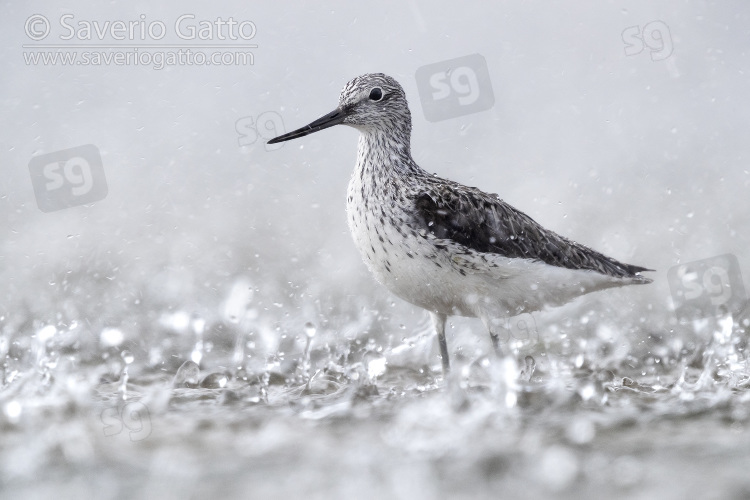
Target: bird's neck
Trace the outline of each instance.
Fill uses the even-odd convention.
[[[410,148],[410,135],[408,130],[392,130],[384,131],[376,129],[362,130],[359,138],[357,164],[357,173],[365,179],[395,177],[403,176],[407,178],[424,173],[421,169],[412,159]]]

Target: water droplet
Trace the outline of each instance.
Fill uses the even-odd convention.
[[[581,353],[580,353],[576,356],[575,361],[575,366],[576,368],[580,368],[583,366],[584,360],[584,355]]]
[[[508,391],[505,395],[505,404],[507,408],[512,408],[516,406],[518,399],[516,392],[512,391]]]
[[[224,388],[227,384],[229,380],[229,375],[223,371],[218,373],[212,373],[203,378],[200,383],[200,387],[205,388],[213,389],[217,389]]]
[[[134,356],[130,351],[126,350],[125,350],[121,352],[121,356],[125,363],[129,365],[130,364],[134,362]]]
[[[101,346],[105,348],[110,347],[116,347],[120,345],[124,340],[124,334],[121,329],[115,328],[104,328],[100,334],[100,342]]]
[[[190,325],[190,314],[185,311],[174,311],[176,312],[163,314],[160,319],[160,323],[174,332],[185,333]]]
[[[305,335],[310,339],[314,337],[316,333],[316,329],[312,322],[307,322],[305,325],[304,332],[305,330]]]
[[[198,383],[200,371],[199,367],[193,360],[188,360],[183,363],[178,370],[173,380],[173,387],[196,387]]]
[[[191,353],[191,360],[198,365],[199,365],[202,359],[203,355],[203,341],[199,340],[195,345],[193,350]]]
[[[191,325],[194,333],[199,336],[203,334],[205,329],[206,321],[203,317],[194,317],[191,321]]]
[[[52,352],[54,353],[50,353],[50,356],[43,359],[43,366],[48,370],[54,370],[56,367],[59,359],[57,353]]]
[[[20,422],[20,417],[22,413],[22,407],[21,403],[15,400],[11,400],[6,403],[3,407],[3,412],[9,421],[14,424]]]
[[[381,355],[374,353],[368,353],[365,358],[368,378],[372,381],[386,372],[387,361],[385,357]]]
[[[579,394],[583,401],[588,401],[596,395],[596,388],[594,383],[588,382],[581,386],[578,390],[578,394]]]
[[[41,342],[45,342],[50,339],[56,334],[57,330],[54,325],[46,325],[37,332],[37,337]]]

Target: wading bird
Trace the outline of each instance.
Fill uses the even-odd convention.
[[[444,374],[448,373],[450,365],[445,333],[446,318],[453,315],[481,318],[491,337],[495,350],[500,353],[505,319],[522,313],[537,311],[546,306],[558,306],[584,294],[612,287],[652,282],[638,273],[650,269],[622,263],[544,228],[528,216],[491,194],[431,175],[416,164],[410,152],[411,117],[405,94],[397,80],[379,73],[359,76],[348,82],[340,94],[338,107],[330,113],[299,129],[270,140],[270,144],[302,137],[338,124],[350,125],[360,131],[356,166],[348,187],[347,203],[348,223],[354,240],[366,264],[377,280],[401,298],[428,311],[432,318],[438,338]]]

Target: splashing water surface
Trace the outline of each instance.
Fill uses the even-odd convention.
[[[1,424],[5,434],[1,475],[9,493],[21,495],[40,486],[37,474],[46,471],[42,487],[72,494],[94,491],[79,480],[93,470],[143,494],[177,498],[195,490],[238,496],[250,491],[279,497],[296,492],[374,497],[426,498],[507,494],[545,497],[552,493],[577,498],[606,490],[611,498],[666,492],[673,498],[709,484],[721,485],[727,495],[750,490],[742,466],[727,462],[711,476],[701,472],[712,461],[746,441],[750,377],[745,350],[747,321],[726,316],[692,325],[706,341],[684,342],[678,335],[638,328],[629,336],[591,311],[584,320],[555,322],[541,328],[538,337],[510,344],[506,358],[496,358],[478,338],[479,325],[469,322],[451,330],[458,342],[455,367],[445,381],[426,317],[411,338],[401,338],[403,330],[368,333],[373,326],[355,314],[337,331],[308,321],[267,334],[263,316],[249,318],[245,298],[229,317],[220,312],[213,317],[167,312],[156,314],[160,333],[135,339],[114,326],[90,333],[76,321],[40,326],[28,338],[24,327],[5,329]],[[226,298],[231,304],[237,292],[233,287]],[[116,496],[114,491],[97,491],[99,496]],[[89,333],[96,342],[80,341]],[[341,330],[359,333],[342,337]],[[735,458],[747,460],[749,451]]]

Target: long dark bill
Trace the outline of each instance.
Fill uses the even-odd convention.
[[[345,111],[340,108],[338,108],[331,112],[303,127],[294,131],[279,136],[268,141],[268,144],[273,144],[290,140],[305,136],[310,134],[333,126],[342,123],[346,115]]]

